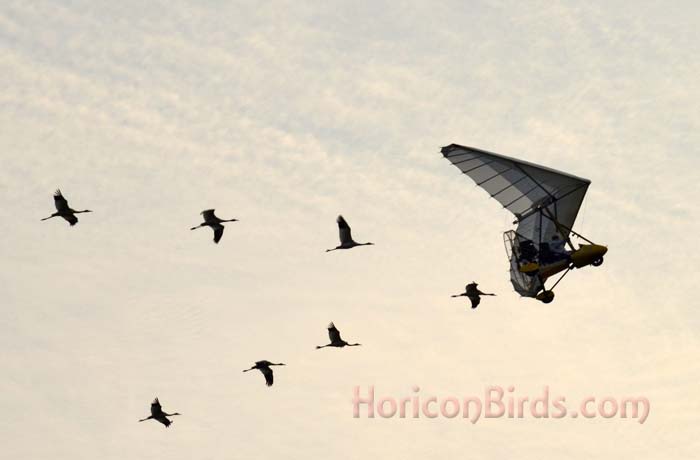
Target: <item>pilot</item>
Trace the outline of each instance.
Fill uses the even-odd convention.
[[[552,254],[557,260],[562,259],[570,259],[570,254],[565,248],[565,241],[561,239],[558,234],[554,234],[551,239],[548,245],[550,250]]]
[[[535,246],[532,241],[528,240],[522,240],[519,245],[520,253],[519,262],[523,263],[534,262],[537,258],[538,252]]]

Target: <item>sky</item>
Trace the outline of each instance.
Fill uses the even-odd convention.
[[[529,1],[412,2],[34,1],[6,1],[0,3],[0,220],[2,224],[0,279],[0,441],[8,458],[94,459],[369,458],[435,459],[456,458],[695,458],[698,449],[700,342],[696,291],[699,261],[695,231],[700,215],[697,198],[700,134],[699,5],[695,2],[597,2]],[[473,146],[562,170],[592,181],[574,228],[609,249],[604,265],[574,271],[556,288],[556,300],[548,305],[519,297],[511,288],[501,233],[512,228],[512,217],[440,155],[440,147],[453,143]],[[514,386],[518,395],[539,394],[543,385],[575,402],[586,396],[646,396],[651,410],[644,425],[632,419],[455,419],[352,418],[353,388],[373,385],[378,396],[437,396],[481,395],[488,385]],[[61,219],[39,222],[54,211],[52,193],[59,186],[74,209],[91,209],[74,228]],[[208,207],[224,218],[237,218],[216,246],[208,229],[189,231]],[[337,244],[336,215],[344,214],[356,240],[376,245],[326,253]],[[157,395],[166,411],[182,413],[167,430],[156,422],[137,423]],[[472,311],[463,299],[449,298],[475,279],[484,291],[497,292]],[[260,373],[241,373],[261,358],[288,364],[275,370],[275,386],[267,388]],[[327,342],[326,326],[331,320],[357,348],[314,350]]]

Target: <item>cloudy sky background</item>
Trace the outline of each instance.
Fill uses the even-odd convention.
[[[2,211],[0,333],[0,439],[8,458],[102,459],[339,458],[592,458],[693,458],[698,452],[700,321],[697,305],[699,207],[696,199],[700,140],[699,7],[696,2],[514,2],[192,2],[3,1],[0,8],[0,204]],[[557,300],[549,306],[518,297],[511,289],[501,237],[513,218],[439,154],[440,147],[454,142],[512,155],[593,180],[576,225],[581,234],[610,247],[604,266],[576,271],[557,287]],[[481,395],[486,385],[515,385],[517,396],[537,395],[544,384],[574,404],[583,396],[648,396],[652,410],[645,425],[632,420],[461,420],[352,419],[352,386],[374,384],[378,395],[408,396],[417,384],[423,397]],[[93,209],[72,229],[63,220],[38,221],[54,211],[51,193],[59,186],[75,209]],[[188,231],[211,206],[224,218],[239,217],[216,246],[208,229]],[[499,294],[474,311],[450,296],[472,280]],[[358,241],[373,241],[376,246],[325,254],[338,243],[335,216],[346,216]],[[156,422],[138,424],[156,395],[167,410],[183,413],[167,431]],[[349,349],[313,350],[327,341],[325,327],[332,319],[347,339],[365,346]],[[276,385],[267,389],[260,374],[240,372],[262,358],[289,364],[275,370]]]

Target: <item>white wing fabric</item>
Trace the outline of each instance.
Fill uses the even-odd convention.
[[[469,147],[452,144],[441,149],[444,156],[506,208],[515,215],[518,223],[517,233],[522,237],[528,238],[537,244],[541,241],[547,241],[557,230],[553,222],[542,215],[538,210],[543,210],[557,220],[565,230],[562,238],[567,238],[574,222],[590,182],[589,180],[513,158]]]

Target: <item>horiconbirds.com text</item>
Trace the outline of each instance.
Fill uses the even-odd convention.
[[[523,395],[516,394],[514,386],[503,387],[495,385],[485,387],[483,396],[456,397],[452,396],[443,397],[421,394],[418,386],[412,386],[412,394],[400,397],[386,396],[375,396],[375,386],[367,386],[364,390],[359,386],[353,387],[353,417],[380,418],[425,418],[432,419],[440,417],[451,419],[456,418],[468,419],[472,424],[483,418],[489,419],[508,418],[562,419],[566,417],[587,419],[604,418],[636,419],[642,425],[646,420],[650,411],[650,401],[644,396],[619,397],[607,396],[587,396],[575,401],[568,401],[565,396],[553,394],[548,386],[544,386],[539,394]]]

